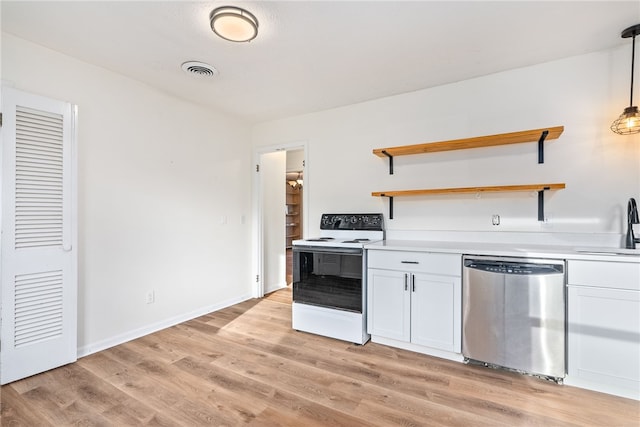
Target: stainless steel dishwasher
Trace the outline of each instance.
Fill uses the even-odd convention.
[[[462,351],[465,358],[536,375],[551,377],[560,383],[565,374],[565,260],[559,260],[479,256],[465,255],[463,259],[463,312]]]

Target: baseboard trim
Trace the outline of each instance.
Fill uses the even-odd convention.
[[[370,340],[373,342],[385,345],[415,352],[427,355],[441,358],[457,362],[464,362],[464,357],[459,353],[455,353],[438,349],[431,348],[401,341],[378,336],[372,335]]]
[[[581,377],[567,375],[564,379],[563,383],[566,385],[590,390],[635,400],[640,400],[640,388],[630,388],[624,387],[614,384],[609,384],[592,380],[580,378]]]
[[[122,334],[77,348],[77,357],[81,358],[124,343],[178,324],[228,307],[253,298],[250,294],[246,294],[239,297],[224,301],[220,303],[203,307],[193,311],[169,318]]]
[[[274,292],[285,288],[288,286],[286,282],[284,283],[277,285],[272,289],[265,289],[264,291],[264,295],[267,295]]]

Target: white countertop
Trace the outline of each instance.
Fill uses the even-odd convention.
[[[479,255],[507,256],[541,258],[553,258],[583,260],[617,262],[640,263],[640,249],[631,250],[606,247],[590,247],[584,246],[580,247],[526,244],[520,245],[512,243],[497,243],[423,240],[386,240],[365,245],[365,249],[372,250],[412,251],[429,252],[452,253]]]

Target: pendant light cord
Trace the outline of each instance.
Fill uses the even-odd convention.
[[[630,101],[630,106],[633,106],[633,94],[634,78],[634,74],[635,52],[635,43],[636,33],[634,32],[632,39],[632,52],[631,73],[631,80]]]

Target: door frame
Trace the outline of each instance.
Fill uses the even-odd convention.
[[[254,175],[253,179],[252,216],[252,246],[253,250],[252,271],[252,277],[256,278],[252,288],[252,297],[261,299],[264,295],[264,226],[264,210],[261,202],[262,198],[261,190],[262,186],[262,176],[256,168],[260,163],[260,158],[264,154],[280,151],[286,151],[303,150],[304,166],[304,184],[302,218],[303,218],[302,233],[303,238],[307,235],[308,225],[308,200],[309,176],[308,145],[308,141],[294,141],[292,142],[266,146],[254,147],[253,160]],[[285,176],[283,176],[281,181],[285,182]]]

